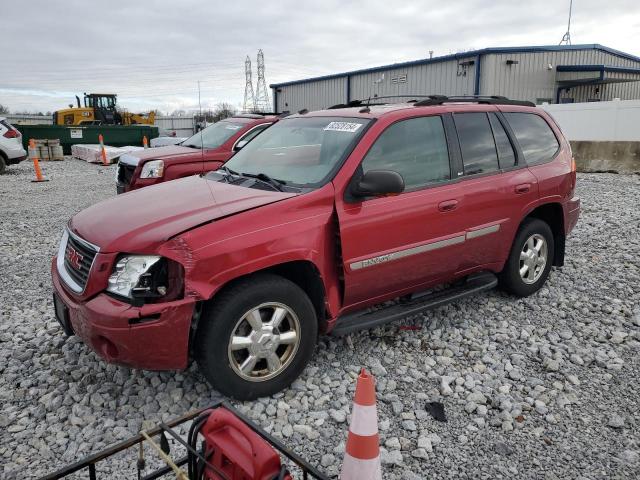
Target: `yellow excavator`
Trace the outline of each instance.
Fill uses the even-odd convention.
[[[137,124],[146,125],[153,125],[155,121],[155,112],[152,111],[145,114],[137,114],[117,109],[116,94],[84,93],[84,106],[81,105],[80,98],[76,96],[77,104],[77,108],[70,104],[68,109],[59,110],[53,113],[53,121],[54,125],[133,125]]]

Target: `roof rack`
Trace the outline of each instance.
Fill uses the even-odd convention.
[[[502,96],[479,96],[475,95],[471,96],[456,96],[432,95],[413,104],[417,107],[422,106],[430,106],[441,105],[444,103],[460,103],[464,102],[473,103],[499,105],[513,105],[534,107],[536,106],[533,102],[520,100],[512,100]]]
[[[376,101],[380,99],[399,98],[412,98],[412,100],[408,100],[407,103],[411,103],[416,102],[418,98],[430,98],[434,96],[430,95],[414,95],[408,94],[406,95],[397,95],[379,96],[371,97],[367,99],[357,100],[352,100],[345,104],[337,104],[330,107],[327,109],[336,109],[356,107],[360,106],[364,106],[385,105],[385,103],[371,103],[372,101]]]

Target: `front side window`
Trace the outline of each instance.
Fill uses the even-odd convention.
[[[182,145],[193,148],[206,148],[204,149],[217,148],[223,144],[245,126],[245,124],[228,121],[219,121],[197,133],[183,142]]]
[[[494,172],[499,170],[498,157],[491,127],[486,113],[482,112],[455,114],[454,119],[462,155],[465,175],[470,175]]]
[[[372,170],[391,170],[397,172],[403,177],[406,190],[411,190],[437,182],[445,181],[450,179],[450,167],[447,143],[441,116],[430,116],[410,119],[392,124],[378,137],[362,162],[363,173]]]
[[[548,162],[554,157],[559,148],[559,143],[551,128],[545,120],[539,115],[531,113],[520,113],[512,112],[503,114],[509,123],[521,148],[525,159],[528,165],[536,165]]]
[[[281,120],[257,136],[224,165],[227,169],[241,174],[258,175],[262,174],[282,182],[285,185],[303,188],[317,187],[323,184],[329,179],[363,134],[370,120],[361,118],[335,117],[296,117]]]

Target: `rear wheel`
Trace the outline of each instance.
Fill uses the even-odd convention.
[[[554,241],[552,232],[548,224],[541,220],[534,218],[528,218],[522,223],[514,241],[508,260],[499,276],[501,286],[506,290],[518,296],[528,296],[540,289],[548,277],[554,259]]]
[[[224,394],[242,400],[249,400],[275,393],[286,387],[300,375],[312,355],[317,336],[317,319],[313,305],[303,290],[291,281],[275,275],[261,274],[241,281],[222,293],[204,313],[197,331],[195,345],[196,360],[203,374],[214,388]]]
[[[4,173],[5,173],[7,162],[1,151],[0,153],[0,175]]]

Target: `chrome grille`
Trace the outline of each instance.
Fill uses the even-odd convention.
[[[63,261],[64,269],[72,281],[83,291],[86,285],[93,262],[97,252],[94,247],[78,238],[75,235],[69,234],[64,251],[64,257]],[[73,288],[75,285],[68,285]]]
[[[133,176],[136,166],[129,165],[119,162],[118,164],[117,183],[124,185],[129,185]]]

